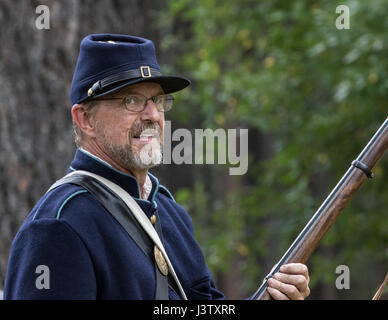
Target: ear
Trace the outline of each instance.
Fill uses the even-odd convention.
[[[95,128],[94,123],[91,118],[89,112],[88,114],[87,109],[84,105],[80,104],[74,104],[71,111],[72,117],[72,118],[75,123],[85,135],[91,137],[95,137]]]

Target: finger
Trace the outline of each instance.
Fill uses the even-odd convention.
[[[278,290],[271,287],[268,287],[267,290],[268,292],[274,300],[290,300],[287,296]]]
[[[301,263],[290,263],[288,264],[282,265],[279,270],[279,271],[283,273],[294,274],[301,274],[305,276],[308,281],[309,279],[309,275],[307,266]]]
[[[293,285],[287,284],[288,283],[283,283],[275,279],[271,278],[272,279],[268,279],[268,286],[275,289],[288,296],[287,297],[294,300],[300,300],[304,298],[297,288]]]
[[[277,280],[283,283],[289,284],[295,286],[303,296],[304,298],[308,296],[310,294],[310,290],[308,286],[308,279],[306,279],[304,275],[297,274],[297,275],[281,273],[279,273],[281,272],[275,273],[273,277]]]

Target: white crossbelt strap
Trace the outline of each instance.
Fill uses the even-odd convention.
[[[169,268],[169,270],[175,281],[177,285],[181,295],[184,300],[188,300],[178,278],[168,256],[162,243],[155,229],[152,225],[150,221],[140,207],[136,202],[126,191],[116,184],[96,174],[92,173],[88,171],[80,170],[76,170],[65,176],[67,177],[76,174],[81,174],[93,177],[94,178],[102,183],[124,201],[124,202],[129,208],[146,233],[147,233],[155,244],[160,250],[165,258]]]

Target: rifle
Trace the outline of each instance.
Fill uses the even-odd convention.
[[[268,286],[267,280],[272,277],[279,270],[282,265],[289,263],[305,263],[340,213],[346,206],[366,178],[372,179],[374,175],[371,170],[382,157],[388,146],[388,118],[387,118],[357,158],[351,164],[349,168],[309,221],[283,256],[263,281],[263,282],[251,299],[255,300],[267,300],[272,298],[266,290]]]

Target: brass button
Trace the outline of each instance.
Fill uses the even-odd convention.
[[[154,215],[153,214],[150,218],[152,224],[155,224],[156,222],[156,216]]]
[[[158,268],[163,275],[166,276],[168,275],[168,266],[166,260],[163,255],[159,248],[155,245],[154,248],[154,255],[156,263],[158,267]]]

